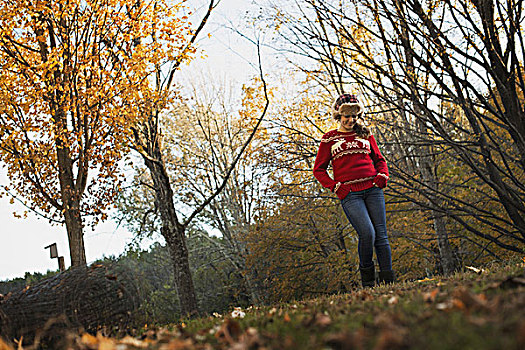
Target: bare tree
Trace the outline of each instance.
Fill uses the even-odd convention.
[[[176,207],[167,165],[163,154],[165,150],[162,145],[163,137],[161,121],[162,112],[166,106],[165,99],[169,94],[173,83],[174,75],[184,57],[182,56],[173,62],[166,77],[162,79],[162,66],[158,69],[155,83],[157,92],[162,99],[145,101],[143,110],[146,114],[146,121],[134,130],[135,148],[142,156],[151,176],[155,193],[155,203],[162,222],[161,233],[169,247],[174,266],[175,280],[183,314],[197,314],[197,303],[188,261],[188,253],[185,243],[185,232],[188,226],[224,189],[239,160],[250,143],[265,115],[269,102],[266,92],[266,85],[262,71],[259,52],[259,68],[265,99],[265,104],[260,111],[260,115],[252,130],[228,166],[211,192],[185,216],[181,216]],[[204,26],[213,9],[219,2],[212,0],[204,17],[187,46],[189,51],[198,35]]]
[[[411,201],[428,211],[433,219],[444,271],[453,269],[453,257],[447,239],[447,225],[456,222],[465,230],[501,248],[523,253],[525,197],[523,151],[525,137],[523,102],[523,34],[518,29],[522,20],[522,4],[511,0],[503,2],[483,1],[450,1],[423,3],[417,0],[400,1],[316,1],[304,0],[289,8],[288,16],[281,10],[281,32],[293,60],[304,72],[317,76],[317,82],[329,90],[341,92],[351,86],[368,98],[371,105],[369,112],[383,123],[383,144],[391,165],[394,185],[390,190],[401,200]],[[455,167],[462,174],[454,179],[442,177],[447,167]]]
[[[180,105],[169,119],[168,128],[174,131],[166,141],[173,151],[167,159],[170,165],[172,182],[179,195],[177,199],[191,210],[199,206],[222,181],[225,174],[257,122],[253,117],[264,107],[265,97],[260,80],[243,86],[243,100],[240,105],[231,99],[233,88],[212,78],[207,73],[205,78],[197,83],[196,75],[192,73],[192,103]],[[255,154],[260,143],[256,137],[239,160],[224,188],[199,215],[199,221],[220,232],[222,240],[209,240],[243,279],[252,302],[257,303],[260,299],[258,292],[246,267],[245,260],[247,254],[246,237],[253,222],[254,204],[265,181],[257,167]]]

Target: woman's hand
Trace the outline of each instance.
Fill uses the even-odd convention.
[[[387,184],[388,178],[389,177],[384,174],[380,173],[376,175],[376,176],[374,179],[373,184],[379,188],[383,189],[384,188],[385,188]]]
[[[339,199],[342,200],[351,192],[350,185],[342,183],[341,182],[338,188],[337,188],[335,192]]]

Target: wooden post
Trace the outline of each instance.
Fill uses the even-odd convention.
[[[58,257],[59,269],[61,272],[65,271],[65,265],[64,258],[65,257],[62,256]]]
[[[56,242],[45,247],[45,249],[50,249],[50,258],[57,258],[59,267],[59,269],[61,272],[65,271],[65,265],[64,258],[65,257],[61,256],[59,258],[57,250],[57,246]]]

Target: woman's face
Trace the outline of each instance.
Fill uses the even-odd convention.
[[[357,121],[359,117],[359,115],[351,114],[347,115],[341,115],[340,122],[340,130],[343,131],[352,131],[354,125]]]

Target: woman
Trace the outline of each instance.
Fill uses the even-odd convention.
[[[324,187],[328,188],[339,197],[344,211],[348,219],[357,232],[359,239],[358,247],[359,267],[363,287],[372,287],[375,283],[375,268],[373,260],[373,251],[375,247],[379,268],[379,282],[390,283],[394,281],[394,274],[392,270],[391,251],[387,235],[386,224],[385,203],[382,189],[386,187],[389,176],[386,162],[379,150],[376,142],[367,127],[360,123],[364,113],[364,108],[355,95],[343,94],[335,100],[332,110],[332,115],[339,123],[339,128],[328,132],[322,138],[317,155],[313,171],[316,178]],[[333,170],[333,179],[328,175],[327,168],[331,162]]]

